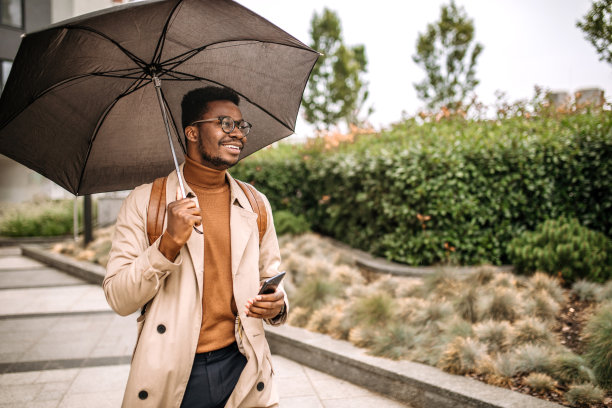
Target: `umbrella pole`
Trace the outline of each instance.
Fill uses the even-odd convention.
[[[172,140],[168,117],[164,102],[161,93],[161,80],[155,75],[152,77],[158,100],[160,105],[168,139],[174,162],[178,178],[179,184],[182,194],[183,198],[186,198],[186,192],[183,181],[182,175],[180,171],[175,151]]]

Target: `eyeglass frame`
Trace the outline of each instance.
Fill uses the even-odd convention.
[[[221,125],[221,128],[223,132],[229,135],[238,127],[239,130],[243,137],[247,137],[252,127],[252,124],[242,119],[238,121],[234,120],[231,116],[220,116],[216,118],[198,120],[193,122],[189,125],[192,126],[195,124],[200,123],[219,121]],[[227,133],[223,128],[222,121],[227,118],[231,119],[233,123],[232,129]],[[243,127],[238,126],[239,123],[243,123],[247,125]],[[246,134],[241,129],[247,129]]]

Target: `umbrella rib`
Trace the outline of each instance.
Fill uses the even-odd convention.
[[[143,75],[136,78],[129,76],[119,76],[107,75],[103,72],[104,73],[90,73],[78,75],[70,78],[65,79],[52,85],[31,98],[27,105],[26,105],[21,109],[17,111],[11,116],[7,120],[0,124],[0,129],[4,128],[5,126],[18,116],[37,100],[39,99],[48,93],[59,87],[74,81],[85,78],[98,76],[119,78],[132,79],[138,80],[143,78]],[[110,72],[118,72],[123,70],[118,70],[116,71],[107,71]],[[133,68],[136,70],[138,68]],[[139,71],[135,71],[135,73]]]
[[[238,94],[247,101],[253,105],[257,107],[276,121],[289,130],[294,131],[294,129],[292,129],[283,122],[273,114],[269,111],[260,105],[252,101],[242,93],[220,82],[186,73],[178,71],[174,71],[174,73],[178,73],[187,76],[185,77],[190,77],[194,80],[205,81],[210,82],[223,87],[231,89]],[[167,80],[172,80],[171,78]],[[177,80],[182,80],[181,78]]]
[[[162,66],[170,65],[170,70],[174,69],[191,58],[205,49],[218,44],[221,44],[228,41],[218,41],[220,42],[208,44],[204,46],[190,50],[169,59],[163,62]],[[214,48],[218,49],[236,47],[258,43],[272,44],[299,49],[304,51],[318,53],[315,51],[294,45],[293,45],[276,42],[247,39],[236,39],[231,42],[240,42],[240,44],[229,44],[225,46]]]
[[[105,34],[99,31],[89,27],[77,25],[69,25],[64,28],[73,29],[79,29],[91,32],[98,35],[107,40],[113,44],[123,52],[129,58],[137,64],[143,69],[147,64],[142,60],[128,50],[122,46],[116,41]]]
[[[165,42],[165,40],[169,26],[170,22],[174,15],[176,10],[182,2],[184,0],[179,0],[170,12],[167,19],[157,43],[153,59],[153,63],[158,64],[160,62],[163,49]]]
[[[83,165],[76,191],[78,192],[82,183],[84,175],[92,148],[99,131],[106,118],[112,109],[120,99],[134,92],[139,89],[136,83],[141,82],[147,75],[143,73],[143,75],[139,79],[135,81],[123,92],[118,96],[108,105],[103,114],[100,118],[97,123],[90,141],[85,159],[85,164]],[[131,89],[134,87],[136,89]]]

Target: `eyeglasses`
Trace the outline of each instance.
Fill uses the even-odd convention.
[[[244,137],[248,135],[252,126],[250,123],[243,120],[236,121],[228,116],[219,116],[221,117],[210,119],[198,120],[191,123],[191,125],[198,124],[196,123],[212,122],[216,121],[220,122],[222,131],[227,134],[231,134],[234,130],[237,127],[243,136]]]

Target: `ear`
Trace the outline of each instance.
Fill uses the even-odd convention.
[[[188,141],[192,143],[198,142],[197,141],[199,136],[199,132],[197,127],[195,126],[187,126],[184,130],[185,136]]]

